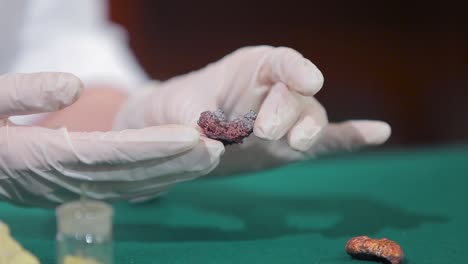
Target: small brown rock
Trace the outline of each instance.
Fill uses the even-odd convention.
[[[397,264],[401,264],[404,258],[404,254],[400,246],[396,242],[389,240],[385,238],[379,239],[373,239],[366,236],[359,236],[350,239],[347,243],[345,248],[347,253],[351,256],[358,259],[362,259],[379,261],[384,263]]]

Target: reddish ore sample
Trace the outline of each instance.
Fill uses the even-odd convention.
[[[221,109],[219,109],[213,112],[209,111],[202,112],[198,121],[198,124],[202,129],[205,135],[209,138],[221,141],[225,145],[239,144],[243,143],[243,139],[249,136],[253,131],[255,120],[257,116],[255,112],[251,110],[240,119],[235,119],[231,121],[227,121],[226,117],[224,113]]]
[[[358,259],[380,261],[378,262],[393,264],[399,264],[403,262],[404,254],[401,248],[396,242],[389,240],[385,238],[379,239],[373,239],[366,236],[359,236],[350,239],[347,243],[345,248],[347,253],[351,256]]]

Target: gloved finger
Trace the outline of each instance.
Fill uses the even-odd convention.
[[[112,164],[118,164],[156,159],[169,157],[191,149],[197,145],[199,140],[199,133],[194,129],[190,127],[175,125],[167,125],[165,126],[151,127],[140,129],[109,132],[75,133],[69,133],[69,142],[70,146],[74,151],[75,157],[82,163],[91,165]]]
[[[148,86],[141,92],[129,98],[129,99],[115,119],[113,126],[113,130],[120,130],[128,128],[141,128],[149,126],[154,126],[166,124],[182,124],[197,128],[202,133],[197,124],[198,119],[201,113],[205,111],[214,111],[218,109],[216,100],[205,101],[206,94],[198,93],[190,96],[190,100],[179,100],[183,95],[174,92],[178,87],[189,86],[192,84],[178,84],[176,79],[167,82],[165,87],[152,87],[153,84]],[[169,102],[179,102],[177,103],[167,103]]]
[[[279,48],[275,48],[269,51],[260,67],[258,79],[260,83],[272,83],[283,82],[291,89],[299,93],[307,96],[311,96],[317,93],[322,87],[324,82],[324,78],[320,70],[309,60],[305,58],[298,52],[289,48],[281,47]]]
[[[336,152],[356,150],[366,146],[374,146],[382,144],[390,137],[391,131],[391,127],[386,123],[381,121],[359,120],[346,121],[346,122],[330,124],[325,127],[319,140],[314,145],[314,152],[318,154],[324,154]]]
[[[102,167],[85,167],[67,168],[59,175],[55,175],[53,182],[58,193],[53,192],[47,195],[51,200],[59,201],[62,197],[65,189],[70,193],[77,195],[80,191],[79,186],[86,182],[86,195],[91,198],[95,199],[116,200],[128,199],[132,200],[141,197],[145,197],[157,195],[171,186],[177,183],[190,180],[207,174],[215,168],[219,163],[220,157],[224,152],[224,146],[220,142],[202,137],[196,146],[190,150],[165,159],[154,160]],[[87,179],[82,176],[86,175]]]
[[[254,127],[254,134],[258,137],[269,140],[278,140],[284,136],[299,117],[302,109],[298,97],[298,95],[291,91],[282,83],[278,83],[274,85],[262,104],[256,119]]]
[[[152,185],[155,193],[162,187],[191,179],[206,174],[217,166],[225,148],[220,142],[200,137],[196,130],[192,128],[168,131],[172,137],[166,137],[167,133],[158,133],[159,127],[152,127],[140,130],[128,130],[123,137],[118,132],[106,133],[87,133],[95,135],[88,141],[86,134],[72,133],[65,137],[66,131],[24,127],[3,127],[0,131],[12,136],[2,137],[8,144],[0,143],[0,147],[15,146],[0,152],[0,164],[9,164],[5,168],[11,172],[7,178],[0,178],[0,197],[26,204],[46,205],[77,198],[81,192],[80,186],[87,184],[87,194],[90,198],[115,200],[130,197],[141,196],[140,189],[145,195],[150,193],[146,186]],[[67,143],[76,138],[80,139],[73,144]],[[101,138],[95,141],[96,134]],[[90,150],[92,143],[97,144]]]
[[[68,177],[90,181],[123,181],[132,182],[145,180],[155,178],[162,184],[164,184],[164,177],[168,177],[170,181],[186,180],[210,168],[219,162],[220,157],[224,152],[224,147],[221,142],[204,138],[201,137],[197,144],[188,150],[175,155],[163,157],[158,157],[155,159],[145,159],[129,161],[123,163],[111,164],[103,166],[90,165],[86,166],[66,166],[63,174]]]
[[[216,159],[211,163],[201,170],[193,170],[196,167],[189,165],[186,167],[173,167],[178,168],[182,171],[175,173],[162,175],[155,173],[148,177],[142,180],[126,181],[107,181],[95,182],[88,187],[87,192],[87,196],[93,199],[106,200],[127,200],[136,203],[146,201],[162,195],[170,188],[181,182],[189,181],[207,174],[219,165],[219,159]],[[160,171],[160,168],[154,167],[148,170]],[[126,171],[126,173],[133,173],[130,171]],[[190,155],[199,155],[194,152],[195,153]],[[200,169],[202,166],[196,166]],[[75,184],[71,186],[78,186]]]
[[[78,78],[71,74],[67,73],[35,73],[31,74],[10,74],[0,75],[0,118],[5,118],[14,115],[23,115],[36,113],[56,111],[72,104],[78,99],[83,89],[83,84]]]
[[[106,132],[76,133],[70,133],[65,129],[54,130],[37,127],[5,127],[1,130],[5,136],[0,138],[6,141],[10,147],[9,151],[3,159],[7,163],[9,168],[19,170],[39,168],[46,169],[55,169],[61,172],[67,168],[84,168],[90,171],[96,167],[103,167],[111,170],[115,165],[128,166],[137,162],[164,159],[194,148],[199,143],[199,134],[195,129],[188,127],[171,125],[171,126],[150,127],[143,129]],[[126,176],[131,178],[131,174]]]
[[[169,182],[173,181],[178,178],[185,180],[191,178],[191,174],[198,175],[198,173],[208,170],[210,170],[219,163],[221,157],[225,151],[224,145],[221,142],[204,137],[200,137],[199,143],[191,150],[175,156],[174,158],[168,159],[158,164],[153,164],[155,171],[159,171],[164,173],[155,173],[154,175],[164,177],[159,179],[160,183],[165,178],[167,178]],[[180,175],[175,178],[174,175]]]
[[[175,159],[164,166],[176,166],[176,168],[185,168],[182,172],[178,171],[177,172],[150,178],[142,181],[129,182],[123,187],[124,192],[119,195],[125,199],[130,199],[134,200],[137,197],[153,197],[158,195],[177,183],[188,181],[207,174],[214,170],[219,164],[222,153],[224,153],[224,147],[220,142],[205,138],[202,137],[202,140],[199,147],[190,152],[185,155],[181,156],[179,160]]]
[[[328,121],[326,112],[322,105],[313,97],[303,97],[302,99],[305,105],[303,110],[299,119],[290,130],[288,134],[287,140],[290,147],[295,150],[300,151],[305,151],[310,149],[313,144],[321,135],[322,129],[327,125]]]

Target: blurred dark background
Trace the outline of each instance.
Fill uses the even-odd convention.
[[[126,28],[129,32],[130,42],[139,60],[152,77],[162,80],[200,68],[243,46],[264,44],[278,46],[286,46],[296,49],[318,66],[325,76],[324,88],[317,96],[327,109],[331,121],[341,121],[349,118],[380,119],[388,121],[394,127],[390,145],[418,145],[468,142],[468,4],[464,1],[289,1],[234,1],[204,0],[194,1],[172,0],[111,0],[112,19]]]

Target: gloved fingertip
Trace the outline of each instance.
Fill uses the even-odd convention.
[[[302,106],[297,98],[295,93],[291,91],[282,83],[276,83],[271,89],[271,90],[261,107],[256,120],[254,128],[254,134],[258,137],[267,140],[280,140],[288,131],[296,121],[300,115]]]
[[[258,125],[255,125],[254,128],[253,132],[255,136],[261,139],[270,140],[272,140],[271,137],[269,137],[265,131],[265,129],[264,129]]]
[[[82,92],[84,88],[84,84],[82,80],[74,74],[65,72],[58,72],[60,73],[56,73],[61,80],[63,81],[64,87],[64,88],[73,89],[78,93],[80,93]]]
[[[268,117],[268,120],[258,119],[254,127],[253,134],[262,139],[269,140],[279,140],[287,131],[283,128],[281,126],[281,122],[280,118],[276,115],[272,114],[272,115]]]
[[[207,148],[209,154],[212,158],[213,161],[220,158],[225,152],[225,148],[223,144],[219,141],[211,139],[205,137],[201,137],[201,139],[205,144]]]
[[[294,87],[292,88],[301,94],[308,96],[312,96],[319,92],[323,86],[324,82],[324,77],[322,73],[310,60],[306,59],[302,59],[295,68],[297,69],[292,76],[296,75],[292,79],[293,84],[290,86]]]
[[[358,121],[351,121],[350,125],[359,133],[365,144],[372,145],[378,145],[382,144],[388,140],[391,134],[391,128],[389,124],[385,122],[381,121],[360,120]]]
[[[319,137],[323,129],[323,127],[310,120],[302,120],[304,121],[295,125],[291,130],[288,135],[288,145],[295,150],[303,152],[309,150]]]
[[[61,72],[57,73],[50,73],[55,79],[55,84],[54,91],[55,97],[54,99],[60,102],[60,107],[67,106],[75,102],[79,98],[82,93],[84,89],[84,83],[76,76],[70,73]]]

